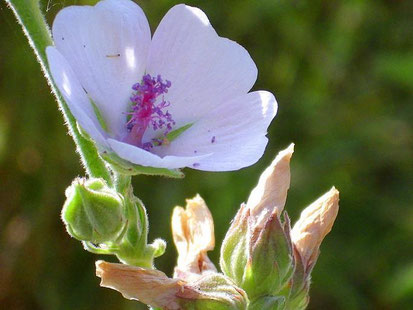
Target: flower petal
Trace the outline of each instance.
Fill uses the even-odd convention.
[[[193,167],[197,166],[199,161],[205,157],[209,156],[209,154],[198,156],[169,156],[161,157],[157,155],[135,146],[122,142],[112,139],[108,139],[109,144],[115,153],[117,153],[120,157],[133,163],[144,166],[164,168],[173,169],[187,167]]]
[[[187,204],[185,209],[179,206],[174,208],[171,222],[173,239],[178,252],[178,260],[174,272],[174,277],[184,279],[188,281],[199,276],[205,272],[216,272],[216,268],[208,257],[206,252],[214,249],[215,243],[213,218],[204,200],[198,195],[191,199],[186,199]]]
[[[68,105],[72,113],[80,125],[97,143],[101,147],[108,148],[108,145],[104,136],[105,135],[97,119],[90,101],[71,68],[64,57],[59,52],[56,48],[49,46],[46,50],[48,61],[52,76],[54,81]]]
[[[247,201],[247,206],[251,211],[251,215],[254,220],[256,225],[264,226],[267,219],[274,212],[281,216],[283,210],[286,202],[288,190],[290,186],[290,160],[294,151],[294,144],[291,144],[290,146],[278,154],[269,167],[267,167],[260,177],[257,186],[252,191]]]
[[[132,1],[124,0],[104,0],[93,6],[71,6],[64,9],[59,12],[53,24],[53,37],[57,48],[67,60],[84,88],[100,109],[114,136],[121,134],[124,129],[124,125],[126,118],[125,112],[132,92],[131,88],[133,84],[140,81],[144,72],[150,41],[150,29],[146,18],[141,8]]]
[[[248,93],[256,80],[257,74],[257,68],[247,51],[234,41],[219,37],[211,25],[206,15],[200,9],[180,4],[174,7],[164,16],[153,37],[148,60],[147,72],[153,75],[161,74],[163,78],[171,81],[172,85],[165,97],[171,104],[169,110],[177,123],[178,127],[196,121],[211,110],[230,98]]]
[[[276,114],[277,110],[277,105],[275,97],[270,93],[266,91],[256,91],[230,100],[217,107],[213,110],[201,120],[196,123],[168,146],[165,149],[165,154],[180,156],[189,156],[192,154],[207,154],[211,153],[212,155],[199,160],[199,165],[196,165],[195,169],[210,171],[225,171],[236,170],[254,164],[262,155],[265,149],[268,140],[265,136],[268,126]]]
[[[122,293],[125,298],[134,300],[138,300],[154,307],[160,307],[164,309],[176,310],[181,309],[179,303],[179,299],[176,295],[180,292],[189,291],[185,289],[185,282],[178,279],[172,279],[167,277],[163,272],[156,270],[152,270],[121,264],[110,263],[102,261],[96,261],[96,275],[101,278],[101,286],[114,289]]]

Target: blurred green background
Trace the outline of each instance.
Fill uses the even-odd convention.
[[[220,242],[234,214],[256,183],[260,173],[279,151],[291,142],[297,143],[292,162],[292,182],[286,208],[294,221],[305,206],[335,185],[341,191],[340,212],[333,230],[322,245],[322,254],[313,273],[310,309],[413,309],[413,43],[413,2],[400,0],[350,1],[263,0],[257,1],[211,0],[186,2],[204,10],[220,35],[235,40],[247,48],[259,68],[259,77],[254,89],[266,89],[275,93],[279,103],[279,112],[269,131],[270,142],[264,157],[255,165],[237,172],[223,173],[204,173],[187,169],[185,180],[172,180],[156,177],[138,177],[134,178],[135,192],[146,204],[150,217],[150,240],[160,236],[168,241],[167,253],[156,261],[159,268],[171,275],[176,253],[172,244],[169,222],[173,205],[184,205],[184,199],[200,193],[211,208],[216,224],[217,249],[209,256],[217,263]],[[59,218],[65,190],[75,176],[84,175],[71,139],[67,134],[61,115],[25,38],[10,11],[2,0],[0,8],[0,304],[2,309],[140,309],[139,303],[124,300],[119,293],[99,287],[99,280],[95,275],[94,262],[98,257],[83,250],[80,243],[69,238]],[[178,1],[156,0],[142,0],[138,3],[144,8],[153,31],[167,10]],[[66,5],[92,3],[96,1],[43,1],[43,8],[50,24],[58,11]]]

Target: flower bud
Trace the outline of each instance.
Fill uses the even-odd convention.
[[[264,172],[260,176],[258,184],[252,191],[247,202],[247,207],[251,210],[251,214],[255,219],[256,225],[261,225],[265,222],[267,217],[276,210],[279,215],[282,214],[285,204],[290,183],[290,160],[294,151],[294,144],[291,144],[289,147],[279,153],[273,161],[270,166],[266,168]]]
[[[71,185],[67,188],[66,193],[67,198],[62,211],[62,218],[70,235],[75,238],[82,241],[88,241],[94,243],[101,243],[109,241],[113,241],[119,237],[126,223],[124,216],[124,211],[123,200],[119,194],[107,186],[104,180],[100,179],[92,179],[88,180],[82,179],[75,179]]]
[[[332,189],[314,202],[310,206],[303,210],[299,219],[291,231],[291,238],[294,245],[297,249],[301,256],[303,263],[308,266],[314,264],[319,254],[319,248],[324,237],[330,232],[338,213],[339,192],[333,187]]]
[[[261,296],[273,296],[283,288],[291,278],[294,267],[294,263],[290,235],[290,224],[287,214],[282,224],[280,214],[284,207],[290,182],[289,162],[293,152],[293,144],[287,149],[279,153],[277,157],[261,176],[258,185],[252,192],[246,205],[242,205],[235,218],[223,242],[220,262],[223,273],[234,280],[236,284],[246,291],[250,299],[254,301]]]
[[[174,277],[178,277],[187,280],[193,276],[197,277],[205,272],[210,271],[216,272],[216,268],[207,255],[207,251],[213,250],[215,245],[214,226],[212,216],[203,199],[198,194],[195,198],[187,200],[187,204],[185,209],[179,206],[174,208],[172,219],[172,229],[173,239],[178,252],[178,260],[175,268]]]
[[[294,250],[294,255],[296,263],[296,267],[290,285],[290,289],[288,293],[288,298],[285,308],[287,310],[302,310],[306,308],[309,301],[309,292],[311,276],[311,272],[316,262],[319,255],[321,243],[325,236],[330,232],[337,215],[338,211],[339,192],[333,187],[330,191],[325,194],[313,203],[302,212],[300,218],[294,226],[291,233]]]

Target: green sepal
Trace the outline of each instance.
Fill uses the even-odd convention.
[[[103,159],[111,165],[111,166],[117,173],[127,175],[137,175],[141,174],[146,175],[155,175],[168,177],[173,178],[183,178],[185,175],[178,169],[157,168],[153,167],[148,167],[134,164],[127,161],[119,157],[116,153],[107,151],[100,152],[100,154]]]
[[[170,142],[174,141],[176,139],[183,133],[191,127],[192,127],[193,123],[189,123],[179,128],[169,132],[166,136],[166,139]]]
[[[283,226],[280,220],[277,213],[272,213],[262,228],[255,230],[252,234],[249,252],[249,257],[241,287],[247,292],[250,298],[256,298],[260,296],[274,295],[282,290],[292,277],[294,270],[294,262],[290,237],[290,223],[287,215],[285,213],[285,221]]]
[[[100,110],[97,106],[95,102],[89,97],[89,99],[93,108],[94,112],[99,123],[102,128],[105,132],[109,132],[109,128]]]
[[[177,293],[177,297],[180,298],[182,309],[187,310],[247,310],[248,298],[245,292],[240,288],[236,286],[234,282],[227,277],[218,273],[212,272],[202,276],[196,281],[187,284],[197,290],[190,296],[185,296],[185,293]]]
[[[242,284],[248,260],[248,228],[249,230],[248,220],[250,216],[250,210],[244,205],[242,205],[231,225],[224,239],[221,247],[220,264],[223,273],[234,281],[238,285]]]
[[[285,306],[285,298],[281,296],[262,296],[250,302],[248,306],[248,310],[284,310]]]
[[[125,211],[128,222],[121,238],[114,243],[107,244],[111,253],[116,255],[120,261],[126,264],[151,269],[153,268],[153,261],[155,257],[159,257],[165,252],[166,246],[166,242],[161,239],[156,239],[152,244],[148,244],[147,240],[148,228],[148,222],[146,210],[143,204],[138,198],[133,195],[131,186],[130,185],[130,176],[122,176],[123,181],[118,179],[118,188],[123,192],[125,204]]]
[[[290,224],[287,214],[283,225],[278,215],[274,213],[269,216],[265,223],[256,226],[254,219],[251,218],[250,210],[243,204],[238,212],[222,244],[220,262],[221,268],[225,275],[229,277],[240,287],[247,292],[249,298],[253,300],[263,296],[273,296],[280,292],[287,285],[291,278],[294,271],[294,261],[290,236]]]
[[[286,303],[285,310],[305,310],[310,300],[309,293],[311,278],[311,272],[315,264],[316,258],[310,265],[306,266],[303,261],[300,252],[294,247],[294,254],[296,265],[293,276],[288,284],[282,292],[283,295],[287,298]]]

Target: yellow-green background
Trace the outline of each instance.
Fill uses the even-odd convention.
[[[237,41],[247,48],[259,68],[259,77],[254,89],[266,89],[275,93],[279,103],[279,112],[268,133],[270,141],[265,154],[258,164],[240,171],[227,173],[205,173],[187,169],[185,180],[172,180],[156,177],[138,177],[134,179],[135,192],[146,204],[150,218],[150,238],[163,237],[169,242],[166,254],[157,261],[157,266],[170,274],[175,261],[175,250],[171,242],[169,220],[173,206],[184,203],[184,199],[199,193],[204,197],[212,211],[216,225],[217,248],[210,256],[217,262],[219,246],[231,219],[256,183],[258,176],[279,150],[295,141],[296,149],[292,162],[292,183],[286,207],[294,222],[302,208],[334,185],[341,191],[340,212],[333,230],[322,245],[322,253],[313,274],[310,309],[413,309],[413,108],[412,104],[413,78],[413,2],[398,0],[335,1],[277,0],[241,1],[229,0],[187,1],[204,10],[219,34]],[[65,190],[75,176],[83,175],[72,140],[67,134],[59,111],[25,38],[10,11],[2,0],[0,10],[0,309],[139,309],[138,303],[124,300],[119,293],[99,287],[99,279],[95,277],[94,262],[98,257],[82,250],[81,244],[68,236],[59,218]],[[166,11],[177,1],[143,0],[138,3],[144,8],[153,31]],[[50,24],[58,10],[67,5],[89,3],[85,1],[42,1]]]

